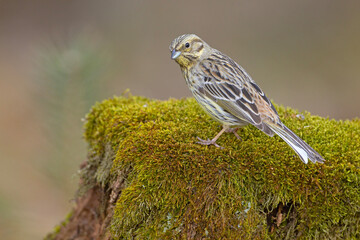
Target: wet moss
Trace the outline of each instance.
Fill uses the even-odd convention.
[[[211,138],[221,129],[220,125],[209,118],[192,98],[176,100],[160,101],[131,96],[127,97],[116,97],[95,105],[86,118],[85,137],[90,147],[89,154],[92,160],[82,174],[87,183],[99,184],[104,187],[108,186],[126,170],[125,187],[117,200],[111,225],[111,231],[114,239],[183,239],[188,238],[221,239],[352,239],[360,236],[360,119],[340,121],[313,116],[306,112],[301,113],[304,118],[300,117],[297,110],[276,106],[279,114],[284,123],[316,150],[327,160],[324,164],[303,164],[290,147],[278,137],[270,138],[252,126],[245,127],[238,131],[243,141],[238,140],[233,134],[223,134],[217,142],[225,149],[196,144],[196,137]]]

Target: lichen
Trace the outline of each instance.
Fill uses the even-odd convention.
[[[151,100],[141,97],[116,97],[96,104],[86,118],[85,137],[90,147],[89,153],[94,159],[84,171],[82,176],[87,178],[86,182],[106,186],[127,169],[125,186],[117,200],[111,225],[113,239],[184,239],[188,238],[201,239],[349,239],[360,238],[360,119],[341,121],[310,115],[307,111],[301,113],[304,118],[300,118],[296,110],[275,105],[283,122],[317,151],[327,160],[324,164],[304,164],[288,145],[278,137],[270,138],[254,127],[248,126],[237,131],[243,140],[239,140],[232,134],[223,134],[217,142],[225,149],[196,144],[196,136],[204,139],[211,138],[222,128],[218,123],[212,120],[203,112],[193,98],[167,101]]]

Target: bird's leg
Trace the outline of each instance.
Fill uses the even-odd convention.
[[[196,143],[198,143],[204,145],[213,145],[220,148],[224,148],[220,146],[216,143],[216,142],[219,137],[226,131],[228,131],[229,127],[229,126],[224,125],[222,130],[211,140],[207,139],[208,140],[204,140],[198,137],[196,138],[200,141]]]
[[[240,128],[228,128],[226,131],[226,132],[231,133],[233,133],[236,137],[237,139],[242,140],[241,137],[237,134],[237,130]]]

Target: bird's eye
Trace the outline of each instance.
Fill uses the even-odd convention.
[[[185,43],[185,47],[188,48],[190,47],[190,45],[187,41],[187,43]]]

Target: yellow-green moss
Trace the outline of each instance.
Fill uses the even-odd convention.
[[[60,229],[68,224],[70,220],[73,215],[73,211],[69,212],[65,218],[66,219],[59,224],[54,227],[53,231],[45,236],[44,240],[52,240],[56,238],[56,236],[60,231]]]
[[[296,238],[315,239],[352,239],[360,236],[360,123],[358,119],[350,121],[338,121],[312,116],[308,112],[302,113],[305,119],[297,118],[298,112],[290,108],[277,107],[280,116],[284,123],[323,156],[327,161],[323,164],[303,164],[290,147],[278,137],[270,138],[252,126],[246,127],[238,131],[243,141],[238,140],[233,134],[223,134],[217,142],[225,149],[196,144],[196,137],[211,138],[221,129],[220,125],[208,117],[192,98],[188,99],[161,101],[137,97],[116,97],[95,105],[87,117],[85,138],[90,145],[90,159],[89,166],[83,173],[88,182],[98,182],[104,187],[127,168],[126,185],[117,201],[111,227],[114,239],[183,239],[187,237],[215,239],[292,239]],[[281,203],[291,208],[279,227],[269,229],[266,216]],[[111,151],[115,155],[103,158]],[[292,219],[290,212],[295,216],[296,220]]]

